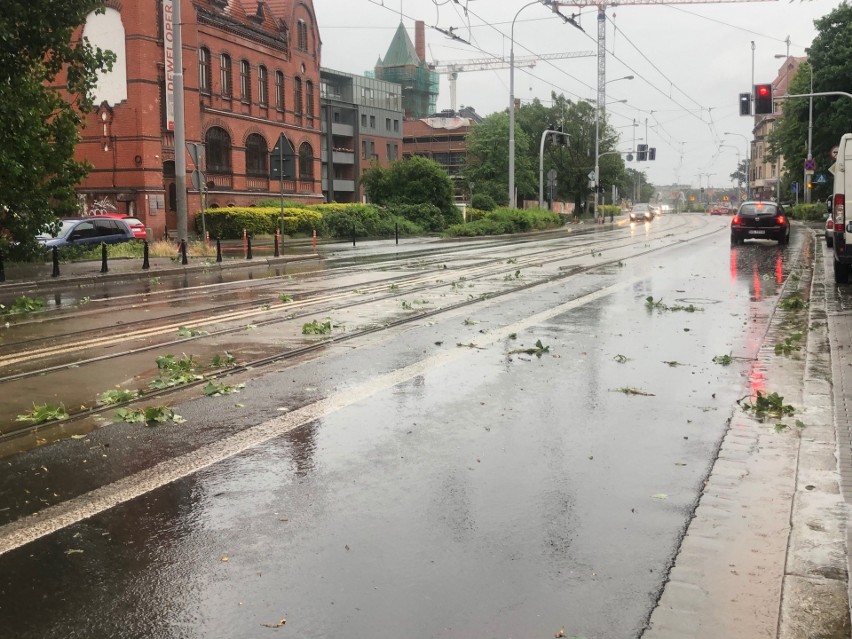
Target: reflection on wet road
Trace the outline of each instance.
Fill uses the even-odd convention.
[[[721,222],[719,232],[648,253],[641,235],[608,265],[382,333],[252,381],[239,396],[189,401],[179,407],[188,423],[162,435],[175,454],[192,454],[170,437],[197,439],[197,470],[0,556],[0,624],[14,637],[260,637],[278,633],[301,637],[547,637],[564,626],[567,636],[633,637],[642,632],[738,399],[748,392],[750,362],[762,342],[781,287],[800,256],[802,243],[796,232],[789,248],[760,243],[731,248]],[[48,490],[88,491],[97,477],[119,477],[123,460],[160,447],[158,432],[128,448],[124,431],[104,428],[83,441],[68,441],[3,460],[8,472],[0,480],[0,505],[12,521]],[[326,400],[335,406],[293,429],[204,462],[204,432],[226,433],[295,413],[294,396]],[[729,367],[712,362],[723,353],[736,358]],[[20,498],[24,480],[31,496]]]

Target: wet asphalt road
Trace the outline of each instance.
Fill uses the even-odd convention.
[[[118,491],[116,506],[0,555],[0,628],[11,637],[431,637],[551,637],[563,626],[568,637],[638,637],[652,610],[737,400],[748,393],[749,362],[761,344],[781,286],[802,251],[799,232],[787,249],[761,243],[730,248],[723,220],[712,220],[707,235],[576,277],[562,280],[347,344],[254,381],[240,395],[182,404],[179,411],[211,445],[239,429],[257,439],[191,460],[196,465],[169,482],[135,493]],[[157,430],[117,424],[89,435],[0,461],[7,468],[0,482],[0,513],[10,522],[53,485],[80,484],[81,502],[100,480],[143,469],[166,450],[183,453],[180,426]],[[647,309],[648,295],[670,307],[694,305],[697,311]],[[550,350],[539,356],[511,351],[533,347],[538,339]],[[724,353],[737,358],[727,368],[711,361]],[[641,253],[645,239],[638,233],[634,253]]]

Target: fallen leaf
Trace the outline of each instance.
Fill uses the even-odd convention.
[[[69,549],[65,551],[66,556],[67,555],[76,554],[82,554],[84,551],[81,549]]]
[[[222,562],[228,562],[229,560],[228,556],[223,556],[221,559]]]
[[[286,618],[282,618],[278,623],[274,624],[261,624],[261,626],[269,628],[279,628],[285,625],[286,623]]]
[[[668,499],[668,495],[664,493],[658,493],[651,496],[656,499],[663,500]]]
[[[565,637],[565,633],[564,626],[553,636],[556,638],[560,638]]]

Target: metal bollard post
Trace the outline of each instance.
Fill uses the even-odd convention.
[[[181,240],[180,248],[181,260],[181,265],[188,265],[187,250],[187,245],[186,240]]]
[[[279,244],[279,234],[277,230],[276,233],[274,237],[274,257],[280,257]]]
[[[399,242],[399,234],[398,223],[395,223],[395,242],[397,246]]]
[[[316,229],[313,229],[312,238],[312,244],[314,252],[316,252],[317,242]]]
[[[356,245],[356,228],[354,223],[353,222],[352,229],[352,244],[354,248]]]
[[[107,246],[105,242],[101,242],[101,262],[102,260],[101,269],[101,273],[108,273],[107,256]]]
[[[142,269],[147,271],[150,267],[149,258],[149,245],[146,239],[143,244],[143,260]]]
[[[216,243],[216,252],[217,250],[216,260],[217,264],[222,262],[222,251],[220,238],[217,238]]]
[[[0,250],[0,282],[4,282],[5,280],[5,275],[4,258],[2,250]]]
[[[246,259],[248,260],[252,260],[253,258],[252,253],[251,236],[247,236],[246,241]]]
[[[52,277],[57,277],[60,275],[59,266],[59,261],[58,248],[54,246],[52,249],[52,265],[53,263]]]

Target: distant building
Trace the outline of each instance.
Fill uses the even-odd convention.
[[[396,83],[402,86],[402,105],[406,119],[418,119],[426,117],[435,111],[439,85],[439,76],[425,60],[425,24],[418,20],[415,24],[415,36],[416,44],[412,43],[402,22],[399,26],[384,57],[377,61],[374,72],[377,79]]]
[[[322,200],[320,173],[320,38],[311,0],[154,0],[147,2],[121,2],[109,0],[104,14],[90,13],[81,34],[94,44],[114,51],[118,57],[112,72],[104,76],[96,90],[97,108],[89,117],[75,156],[94,166],[78,190],[81,207],[86,213],[117,212],[138,216],[158,239],[176,227],[175,154],[187,152],[174,146],[172,23],[169,19],[175,2],[181,2],[186,142],[204,144],[206,150],[198,168],[203,172],[209,205],[251,205],[262,199],[279,196],[282,189],[288,198],[317,203]],[[285,176],[283,182],[270,179],[269,154],[283,132],[295,151],[295,174]],[[200,191],[189,186],[188,209],[190,224],[201,205]],[[193,164],[187,157],[187,185]]]
[[[785,158],[781,157],[776,160],[769,159],[769,146],[767,138],[783,115],[779,103],[775,104],[775,114],[754,116],[753,139],[751,143],[749,169],[749,189],[752,199],[774,199],[779,196],[781,176],[784,169]],[[795,75],[800,65],[807,61],[807,57],[797,57],[789,56],[784,61],[772,83],[774,97],[787,95],[789,83]],[[782,199],[787,198],[789,193],[780,193]]]
[[[358,182],[359,177],[373,164],[385,166],[401,157],[403,131],[402,90],[398,84],[323,68],[321,72],[321,105],[323,140],[322,155],[322,191],[327,202],[357,202],[363,199],[363,191]]]

